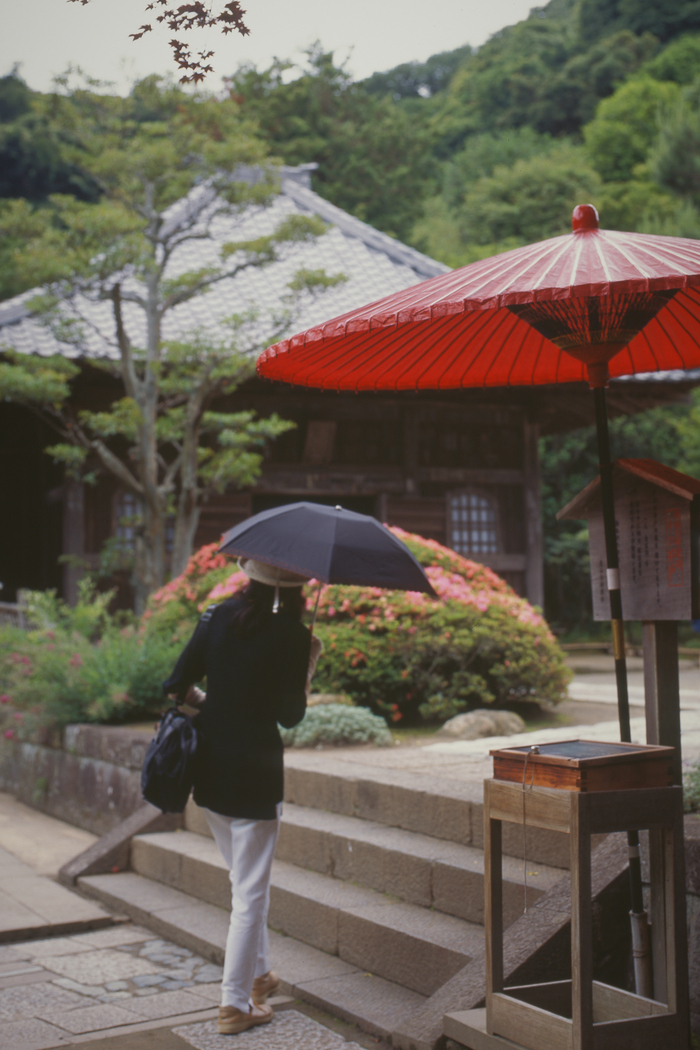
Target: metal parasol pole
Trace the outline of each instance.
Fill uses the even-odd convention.
[[[619,559],[614,503],[613,470],[610,452],[608,420],[605,387],[596,384],[593,388],[594,399],[607,565],[607,581],[610,603],[621,741],[631,742],[628,684],[620,582]],[[646,912],[644,908],[638,831],[628,831],[628,849],[631,904],[631,922],[636,994],[649,998],[653,997],[649,932]]]

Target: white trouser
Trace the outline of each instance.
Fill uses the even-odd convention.
[[[272,862],[278,835],[281,811],[281,803],[277,808],[277,818],[270,820],[252,820],[228,817],[206,809],[204,811],[218,848],[229,870],[232,889],[232,908],[226,946],[222,987],[222,1004],[248,1012],[253,979],[270,971],[267,917],[269,906],[269,885]]]

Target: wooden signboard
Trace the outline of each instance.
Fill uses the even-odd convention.
[[[621,459],[614,464],[615,507],[620,564],[620,583],[624,619],[641,621],[683,620],[698,617],[700,608],[700,589],[698,577],[698,540],[700,536],[700,481],[650,460]],[[587,518],[589,525],[589,541],[594,620],[611,619],[600,484],[597,478],[558,513],[558,518]]]
[[[541,744],[535,752],[528,745],[490,750],[494,763],[494,779],[518,783],[528,788],[532,785],[572,791],[609,791],[671,786],[673,782],[672,764],[674,749],[669,747],[581,740],[572,740]]]

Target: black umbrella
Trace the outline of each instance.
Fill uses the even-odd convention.
[[[376,519],[344,509],[305,502],[297,502],[262,512],[247,519],[224,534],[219,552],[250,558],[331,584],[367,586],[421,592],[437,597],[422,567],[404,544]]]

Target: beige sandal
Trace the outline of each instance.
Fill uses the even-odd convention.
[[[218,1016],[218,1034],[235,1034],[246,1030],[254,1026],[269,1023],[273,1018],[273,1012],[272,1008],[263,1004],[253,1004],[248,1013],[232,1006],[220,1006]]]

